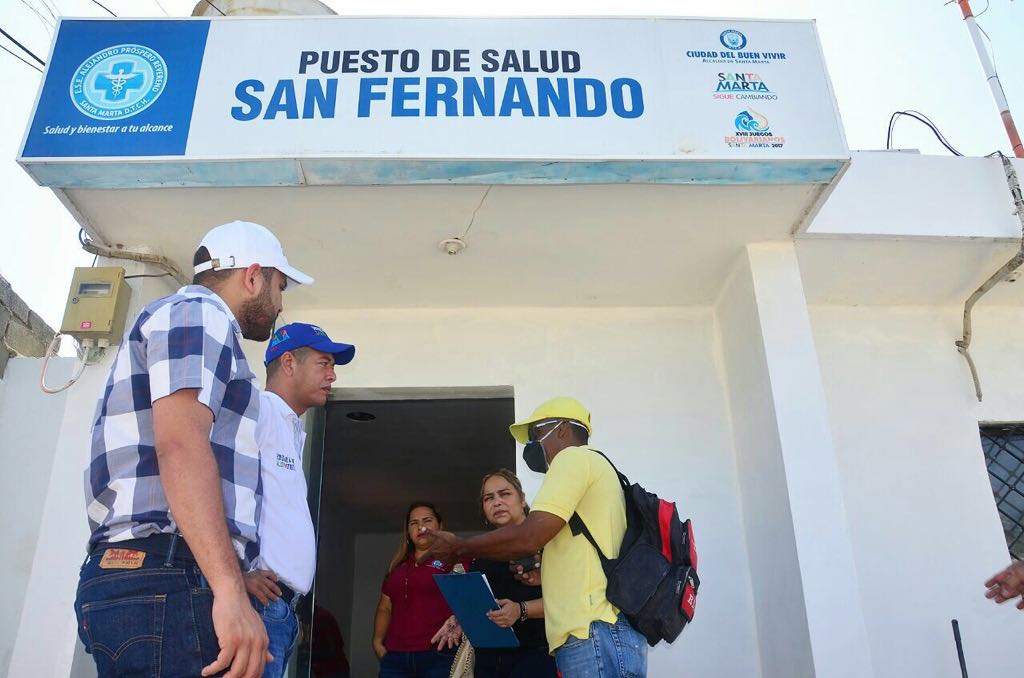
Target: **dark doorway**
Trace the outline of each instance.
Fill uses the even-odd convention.
[[[403,537],[405,507],[414,500],[433,501],[444,515],[448,529],[461,533],[479,532],[484,527],[478,504],[479,483],[485,472],[500,467],[515,468],[515,444],[507,429],[515,417],[511,387],[454,389],[344,389],[337,391],[312,427],[311,437],[322,435],[322,454],[315,443],[310,452],[310,501],[318,536],[317,574],[314,586],[315,615],[310,633],[298,650],[298,676],[331,675],[326,669],[342,666],[337,656],[342,642],[352,678],[375,678],[378,664],[371,645],[373,618],[388,561]]]

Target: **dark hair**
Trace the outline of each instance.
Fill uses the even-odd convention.
[[[579,423],[575,420],[567,420],[569,423],[573,438],[574,441],[581,444],[587,444],[589,441],[589,430],[581,423]]]
[[[284,353],[277,357],[273,361],[266,366],[266,382],[269,383],[274,378],[278,371],[281,364],[280,360]],[[300,363],[304,362],[308,354],[312,349],[309,347],[303,346],[290,351],[285,351],[285,353],[292,353],[296,361]]]
[[[209,269],[198,273],[194,273],[191,284],[203,286],[215,291],[226,282],[227,282],[237,269],[223,269],[217,270]],[[193,255],[193,267],[212,261],[210,251],[204,246],[200,246]],[[270,267],[262,267],[261,272],[267,285],[271,283],[274,269]]]
[[[227,281],[233,273],[235,269],[227,269],[217,270],[209,269],[198,273],[194,273],[192,280],[192,285],[200,285],[212,290],[214,290],[219,287]],[[205,246],[200,246],[194,254],[193,261],[193,267],[212,261],[211,254]]]
[[[488,521],[483,509],[484,486],[489,479],[493,477],[501,477],[510,483],[517,492],[524,505],[524,513],[528,515],[530,510],[529,506],[525,500],[525,495],[520,481],[514,472],[506,468],[498,468],[484,475],[481,481],[479,496],[479,501],[481,513],[486,525],[493,527]]]
[[[396,551],[391,560],[388,567],[388,573],[392,572],[397,566],[403,562],[414,549],[414,545],[408,534],[408,525],[413,511],[418,508],[429,508],[434,515],[440,527],[444,527],[444,520],[436,505],[431,502],[425,501],[414,501],[409,506],[405,514],[405,519],[403,525],[403,539],[401,544]]]

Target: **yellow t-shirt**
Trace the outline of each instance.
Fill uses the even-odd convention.
[[[551,653],[566,642],[569,635],[582,639],[588,638],[590,622],[598,620],[615,623],[619,611],[606,598],[607,582],[597,553],[584,535],[574,536],[567,524],[544,548],[541,566],[546,634]],[[566,448],[555,456],[531,508],[535,511],[551,513],[568,522],[574,512],[578,513],[607,557],[617,558],[626,525],[624,497],[616,473],[608,462],[588,446]]]

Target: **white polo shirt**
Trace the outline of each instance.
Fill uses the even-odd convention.
[[[311,588],[315,570],[315,534],[307,502],[307,486],[303,468],[302,453],[306,435],[299,418],[283,399],[270,391],[262,391],[256,431],[256,439],[260,452],[263,492],[262,509],[258,529],[260,540],[260,552],[256,568],[274,571],[279,579],[299,594],[307,594]]]

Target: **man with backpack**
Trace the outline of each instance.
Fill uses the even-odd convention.
[[[468,556],[498,560],[526,557],[544,549],[540,570],[544,586],[545,625],[548,642],[563,678],[615,677],[630,678],[647,676],[647,642],[606,595],[608,581],[597,549],[581,535],[578,539],[569,525],[577,514],[606,558],[617,559],[627,528],[626,502],[619,476],[609,461],[587,444],[592,433],[590,413],[574,398],[558,397],[541,404],[530,417],[509,427],[516,440],[525,445],[523,456],[531,470],[547,474],[525,522],[463,540],[448,532],[435,532],[435,541],[422,561],[438,558],[449,563]]]

